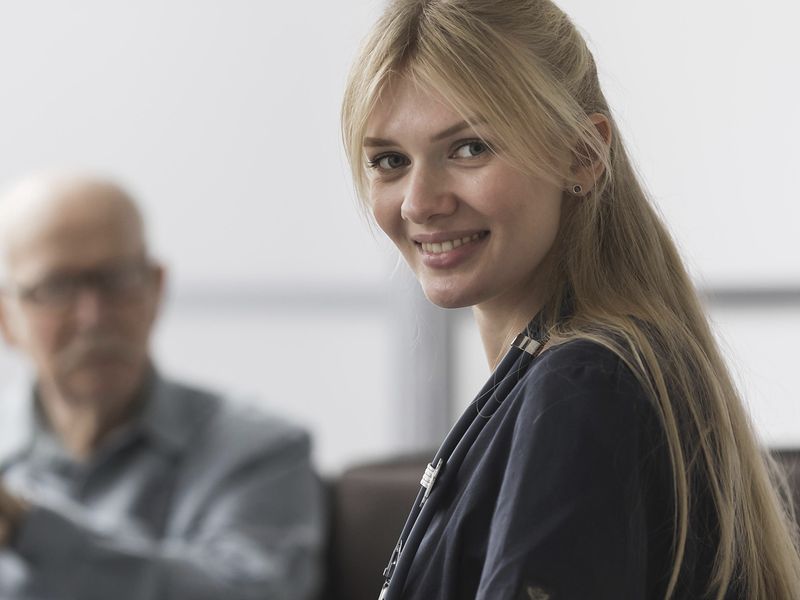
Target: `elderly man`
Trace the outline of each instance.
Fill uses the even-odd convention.
[[[36,377],[0,400],[0,593],[2,599],[114,600],[183,599],[304,599],[313,595],[318,579],[318,559],[322,541],[321,506],[318,483],[310,465],[308,435],[281,420],[225,404],[218,396],[162,378],[149,359],[148,344],[162,295],[164,272],[147,254],[141,216],[129,196],[115,184],[96,178],[54,176],[26,180],[0,201],[0,229],[5,270],[0,315],[0,327],[6,342],[29,358]]]

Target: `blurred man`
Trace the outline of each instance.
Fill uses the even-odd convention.
[[[318,555],[322,541],[320,492],[309,462],[308,435],[280,420],[225,405],[218,396],[164,379],[149,360],[149,339],[162,297],[164,271],[148,255],[141,216],[127,193],[109,181],[83,177],[52,176],[24,181],[0,200],[0,249],[5,270],[0,307],[0,328],[6,341],[28,358],[36,374],[31,382],[0,399],[0,592],[1,599],[116,600],[307,599],[318,583]]]

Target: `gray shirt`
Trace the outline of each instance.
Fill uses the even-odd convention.
[[[247,409],[233,408],[214,395],[155,377],[139,417],[109,437],[87,463],[75,463],[37,416],[31,386],[0,399],[0,418],[9,434],[0,439],[0,472],[5,486],[31,501],[34,507],[20,527],[11,547],[0,549],[0,599],[5,600],[257,600],[304,600],[314,596],[318,583],[323,534],[321,489],[310,464],[308,435],[278,418]]]

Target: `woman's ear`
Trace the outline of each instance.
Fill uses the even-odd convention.
[[[598,137],[603,147],[603,156],[599,156],[596,150],[588,146],[584,146],[581,151],[576,151],[571,169],[571,180],[567,182],[567,188],[572,194],[581,196],[587,194],[594,186],[604,172],[606,163],[605,159],[608,155],[612,139],[612,126],[610,120],[606,115],[599,113],[593,113],[587,117],[597,131]]]

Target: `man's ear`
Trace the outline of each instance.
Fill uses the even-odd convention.
[[[0,289],[0,333],[8,346],[14,347],[18,345],[17,337],[14,331],[14,328],[11,322],[12,317],[9,313],[12,309],[9,305],[9,300],[5,292]]]
[[[605,167],[605,159],[608,154],[613,137],[611,120],[605,115],[600,113],[593,113],[587,117],[594,126],[603,145],[604,155],[599,157],[595,150],[587,146],[575,152],[575,159],[571,169],[573,181],[569,182],[568,188],[572,188],[575,184],[580,187],[584,193],[588,193],[603,174]]]
[[[160,311],[160,309],[163,304],[165,295],[167,274],[165,266],[159,262],[154,265],[154,297],[155,306],[154,315],[157,315]]]

